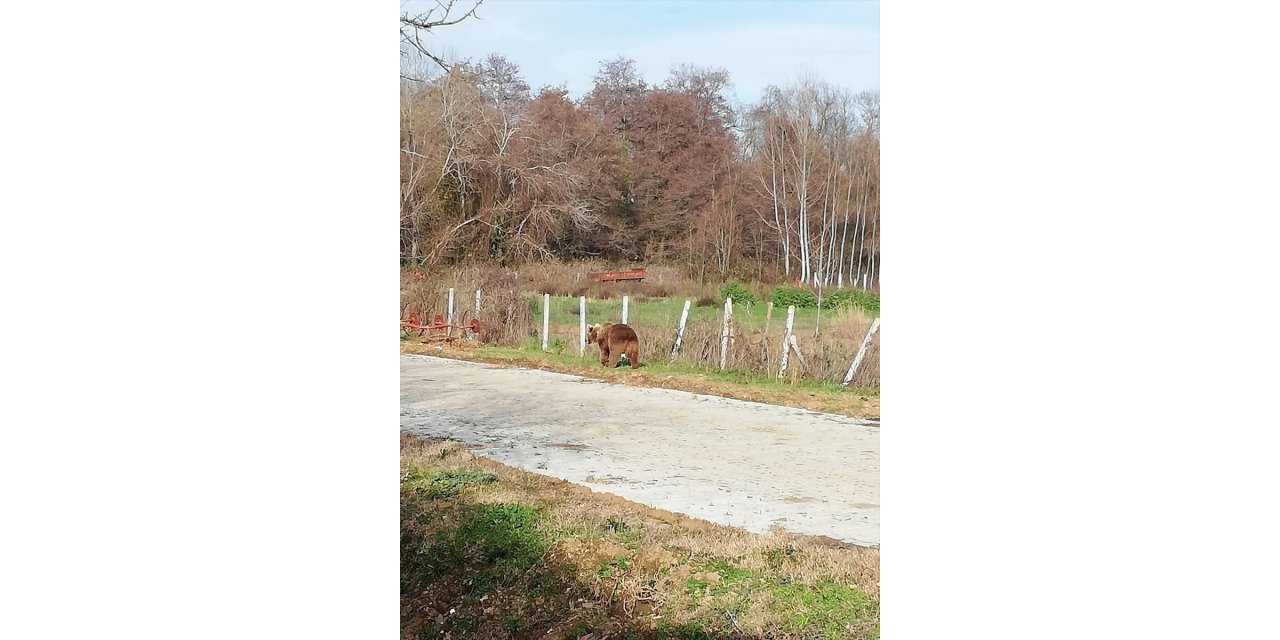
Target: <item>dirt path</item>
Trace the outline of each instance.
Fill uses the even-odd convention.
[[[508,369],[485,364],[410,354],[401,354],[401,428],[409,433],[460,440],[487,456],[510,465],[575,482],[643,504],[761,533],[776,525],[792,532],[825,536],[861,545],[879,544],[879,426],[846,417],[665,389],[613,385],[572,375],[529,369]]]

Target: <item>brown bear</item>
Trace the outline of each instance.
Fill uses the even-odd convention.
[[[630,326],[623,324],[604,323],[590,325],[588,332],[588,341],[599,345],[601,356],[601,364],[613,369],[617,364],[620,357],[625,354],[632,369],[638,368],[639,341],[636,333]]]

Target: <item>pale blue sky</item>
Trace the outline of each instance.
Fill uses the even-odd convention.
[[[444,28],[427,40],[435,51],[459,58],[482,58],[492,52],[501,53],[521,66],[522,74],[535,93],[543,85],[564,84],[575,98],[589,90],[600,61],[622,55],[634,59],[646,83],[662,83],[673,65],[685,62],[728,69],[740,102],[755,102],[766,85],[792,83],[802,71],[812,72],[821,80],[855,91],[879,88],[879,2],[860,0],[801,0],[785,1],[739,0],[486,0],[477,12],[480,18]],[[434,0],[401,2],[403,10],[415,13],[434,5]],[[472,5],[468,0],[456,0],[463,12]]]

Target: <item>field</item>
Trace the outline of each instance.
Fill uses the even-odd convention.
[[[879,549],[846,546],[820,539],[786,534],[756,535],[640,505],[562,481],[518,470],[472,454],[456,442],[422,440],[401,434],[401,601],[403,638],[669,638],[834,639],[879,637]]]
[[[415,314],[424,319],[446,314],[447,289],[455,288],[455,322],[464,323],[476,316],[484,327],[479,341],[488,346],[515,349],[521,355],[592,362],[598,353],[593,346],[579,357],[579,296],[586,296],[587,323],[621,321],[622,296],[628,296],[628,323],[641,335],[641,359],[646,367],[670,367],[681,372],[720,376],[719,365],[725,283],[699,283],[680,278],[678,270],[662,267],[650,269],[651,282],[597,283],[586,281],[582,274],[601,265],[555,266],[514,271],[473,268],[428,275],[405,270],[402,286],[401,317]],[[793,328],[803,359],[791,354],[784,382],[839,386],[880,307],[878,295],[847,289],[825,292],[824,306],[837,299],[844,304],[824,309],[801,306],[813,292],[775,282],[740,285],[734,307],[731,344],[726,364],[727,375],[739,381],[758,383],[778,379],[787,303],[798,303]],[[848,391],[864,396],[879,393],[879,333],[875,334]],[[547,355],[541,349],[543,292],[551,295]],[[690,311],[678,355],[670,357],[685,300],[690,301]],[[474,312],[474,291],[482,289],[481,312]],[[742,303],[743,295],[755,298],[754,304]],[[773,298],[780,302],[770,311],[767,302]],[[406,334],[401,337],[411,342],[419,336]]]
[[[401,494],[402,638],[746,639],[871,638],[879,637],[879,550],[777,531],[764,536],[641,505],[547,476],[526,472],[471,453],[460,442],[421,439],[402,433]],[[724,282],[695,282],[673,267],[653,266],[645,283],[593,283],[582,277],[586,271],[609,270],[617,265],[579,264],[506,269],[476,266],[429,273],[403,270],[401,318],[446,316],[447,289],[454,288],[454,322],[464,324],[477,317],[483,328],[477,340],[440,340],[442,332],[401,332],[401,351],[570,373],[627,385],[664,387],[864,418],[879,419],[879,334],[875,336],[850,387],[839,385],[879,309],[878,295],[858,291],[830,309],[805,306],[805,291],[779,282],[750,282],[735,286],[731,347],[725,371],[719,369]],[[579,353],[579,296],[586,296],[586,322],[620,321],[623,295],[629,297],[629,322],[641,337],[641,368],[603,368],[594,345]],[[793,330],[804,360],[791,353],[786,375],[778,376],[787,304],[797,304]],[[691,303],[680,352],[670,356],[684,301]],[[550,294],[548,348],[542,349],[543,294]],[[475,312],[475,289],[482,290],[480,312]]]

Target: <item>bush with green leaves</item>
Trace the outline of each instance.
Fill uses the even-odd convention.
[[[723,286],[720,292],[722,300],[727,297],[732,297],[735,304],[744,304],[749,305],[758,303],[756,296],[737,281],[730,281]]]
[[[852,288],[843,288],[824,293],[822,303],[823,309],[835,309],[843,306],[854,305],[873,313],[879,313],[879,296],[874,293]]]
[[[816,308],[817,302],[815,294],[807,288],[794,285],[780,285],[772,291],[772,300],[775,306],[781,308],[792,306],[799,308]]]

